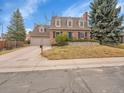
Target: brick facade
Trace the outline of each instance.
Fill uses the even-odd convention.
[[[50,36],[50,40],[53,41],[54,41],[55,37],[59,34],[65,33],[68,35],[66,36],[71,36],[72,33],[72,39],[83,39],[87,38],[85,39],[90,39],[90,34],[91,30],[88,26],[88,14],[87,12],[81,17],[60,17],[58,16],[52,17],[51,25],[49,29]]]

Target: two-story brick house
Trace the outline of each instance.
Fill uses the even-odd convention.
[[[87,12],[81,17],[64,17],[56,16],[52,17],[51,24],[48,26],[43,25],[39,25],[35,26],[33,32],[31,34],[31,45],[39,45],[43,44],[44,45],[49,45],[50,42],[50,44],[54,42],[55,42],[55,40],[56,36],[62,34],[66,34],[68,38],[73,39],[86,39],[84,38],[88,39],[90,38],[90,34],[91,30],[88,25],[88,14]]]
[[[53,43],[54,41],[56,36],[62,34],[66,34],[68,38],[73,39],[86,39],[84,38],[89,39],[90,37],[90,32],[91,30],[88,25],[88,14],[87,12],[81,17],[62,17],[56,16],[52,17],[51,25],[49,29],[50,37],[50,39]]]

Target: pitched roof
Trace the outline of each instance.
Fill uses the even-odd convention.
[[[69,19],[78,20],[83,18],[81,17],[73,17],[69,16],[71,17],[59,16],[53,16],[52,19],[60,18],[61,19]]]
[[[59,28],[55,27],[48,28],[51,30],[75,30],[84,31],[88,31],[92,29],[89,28],[83,28],[83,29],[78,27],[72,28],[63,27]]]
[[[31,32],[30,36],[34,36],[45,37],[49,37],[49,32],[42,32],[44,33],[40,32]]]
[[[60,29],[71,30],[90,30],[89,26],[88,28],[88,24],[87,20],[86,22],[87,18],[86,19],[83,17],[65,17],[57,16],[53,16],[52,18],[51,25],[49,29],[53,29],[53,30],[57,29],[60,30],[58,29],[62,30]],[[56,27],[55,24],[56,19],[60,19],[61,21],[61,27]],[[73,26],[71,27],[70,28],[67,24],[67,20],[72,20],[73,22]],[[84,26],[80,27],[79,24],[80,20],[84,22]]]
[[[30,33],[30,36],[36,36],[45,37],[49,37],[49,32],[48,31],[49,25],[35,25],[33,32]],[[47,32],[41,32],[39,31],[41,27],[42,28],[42,27],[48,30],[45,31]]]

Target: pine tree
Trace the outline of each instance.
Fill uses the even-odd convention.
[[[7,36],[9,40],[23,41],[24,41],[26,37],[26,33],[24,25],[23,18],[18,8],[13,14],[12,18],[10,22],[10,26],[8,28],[8,32]]]
[[[115,44],[119,43],[119,36],[123,29],[122,25],[123,17],[124,16],[119,16],[121,9],[121,7],[117,7],[118,1],[116,0],[94,0],[90,5],[91,10],[90,15],[90,21],[92,28],[93,32],[92,30],[92,37],[100,41],[100,44],[106,43]]]

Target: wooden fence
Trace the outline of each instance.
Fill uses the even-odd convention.
[[[24,46],[24,42],[20,41],[0,41],[0,50],[5,49],[10,49],[19,47],[23,47]]]

